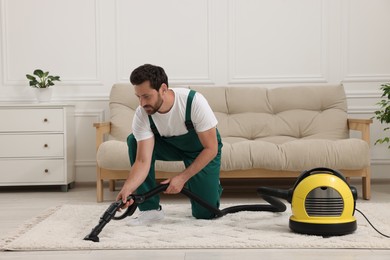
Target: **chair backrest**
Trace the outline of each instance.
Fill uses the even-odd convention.
[[[109,107],[110,111],[111,130],[110,135],[110,139],[125,141],[130,133],[132,132],[132,123],[135,110],[139,106],[138,100],[134,93],[134,87],[129,83],[114,84],[110,93]]]

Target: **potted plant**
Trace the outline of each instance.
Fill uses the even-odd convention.
[[[380,109],[374,112],[375,114],[374,118],[375,118],[379,120],[381,124],[389,124],[390,122],[390,83],[385,83],[387,84],[382,84],[380,89],[384,92],[383,93],[381,97],[383,99],[376,104],[379,105]],[[389,136],[385,136],[385,137],[377,139],[374,145],[378,144],[389,143],[390,141],[390,140]],[[390,128],[390,126],[384,127],[384,131],[388,131]],[[390,150],[390,145],[388,147]]]
[[[26,73],[26,77],[29,81],[29,85],[35,89],[36,89],[36,95],[38,99],[38,101],[49,101],[51,97],[51,91],[52,93],[50,86],[54,86],[55,85],[54,81],[60,81],[60,77],[56,76],[50,75],[48,71],[44,72],[44,71],[40,69],[36,69],[35,71],[34,69],[33,75],[27,74]]]

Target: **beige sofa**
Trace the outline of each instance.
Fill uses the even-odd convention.
[[[302,171],[317,167],[327,167],[340,170],[347,178],[354,177],[362,178],[363,195],[364,199],[370,199],[370,166],[369,129],[372,119],[347,119],[347,102],[343,85],[302,86],[271,88],[255,86],[194,86],[188,87],[201,93],[205,96],[219,121],[218,126],[223,142],[221,173],[221,178],[276,178],[297,177]],[[110,95],[110,122],[96,123],[97,173],[97,201],[103,201],[103,180],[110,180],[110,190],[114,188],[114,180],[125,179],[130,168],[126,140],[131,130],[132,119],[138,102],[131,84],[117,84],[112,87]],[[184,168],[183,162],[168,162],[156,161],[157,178],[166,179]],[[350,130],[361,131],[359,138],[349,138]]]

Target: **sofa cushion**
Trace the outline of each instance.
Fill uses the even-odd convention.
[[[325,86],[306,86],[271,88],[257,86],[249,87],[221,87],[191,86],[190,88],[200,92],[206,97],[218,120],[218,128],[222,137],[241,137],[252,140],[270,136],[291,136],[297,138],[322,138],[334,140],[348,138],[347,113],[347,103],[343,85],[327,85]]]
[[[114,140],[110,140],[101,144],[97,152],[97,162],[98,166],[105,169],[114,170],[130,170],[130,161],[128,156],[128,152],[127,143],[122,141]],[[179,172],[184,170],[184,163],[180,161],[169,162],[161,161],[156,161],[156,170],[171,172]]]
[[[123,141],[113,140],[109,140],[102,143],[99,147],[96,156],[97,165],[102,168],[112,170],[123,170],[130,169],[130,161],[128,155],[127,143]]]
[[[226,171],[239,170],[245,170],[259,168],[273,170],[300,171],[321,166],[330,168],[351,170],[360,169],[369,166],[369,146],[365,141],[358,139],[329,140],[321,139],[294,139],[287,138],[280,144],[259,139],[255,140],[249,140],[233,138],[223,138],[222,161],[221,169]]]
[[[222,152],[221,170],[225,171],[242,170],[257,168],[273,170],[300,171],[313,168],[320,166],[336,169],[354,170],[363,168],[368,166],[370,162],[368,145],[365,141],[358,139],[331,140],[311,139],[299,140],[301,139],[287,141],[281,144],[260,140],[247,140],[240,138],[224,138]],[[113,170],[130,169],[126,142],[112,140],[103,143],[99,148],[97,154],[97,162],[99,167]],[[184,170],[184,164],[181,162],[172,162],[156,161],[156,170],[171,172],[178,172]]]

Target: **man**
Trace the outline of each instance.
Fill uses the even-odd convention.
[[[168,78],[162,67],[146,64],[135,69],[130,76],[130,81],[134,86],[136,95],[139,99],[140,106],[136,110],[132,125],[133,132],[127,139],[130,160],[132,167],[128,177],[117,197],[125,202],[128,195],[135,193],[142,194],[156,186],[154,165],[156,160],[173,161],[183,161],[186,169],[170,179],[164,180],[161,184],[170,184],[164,193],[171,194],[179,193],[185,187],[215,207],[219,208],[220,198],[222,191],[219,179],[222,146],[221,139],[216,127],[218,122],[206,99],[199,93],[192,90],[181,88],[168,89]],[[139,205],[140,215],[128,224],[133,225],[146,225],[163,219],[164,214],[160,205],[160,197],[156,195]],[[201,219],[209,219],[214,218],[214,214],[194,201],[191,201],[193,217]],[[124,209],[134,202],[133,201],[125,203]]]

